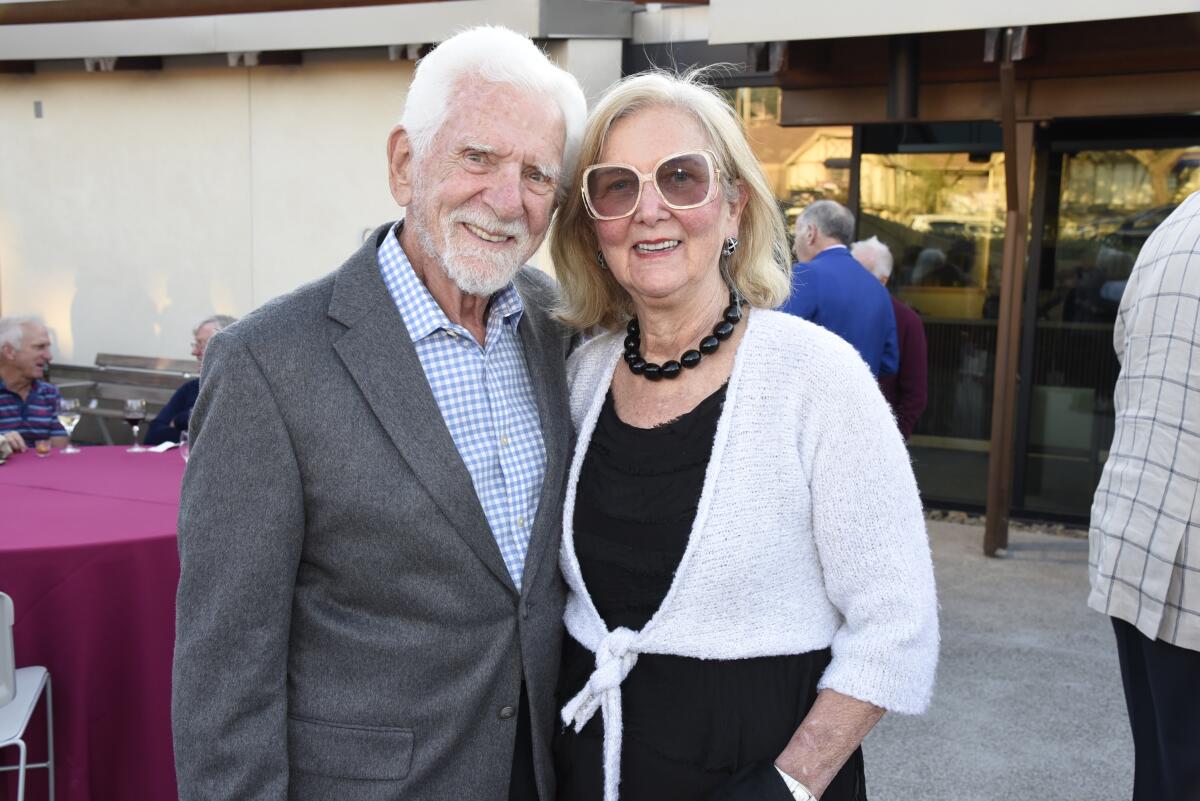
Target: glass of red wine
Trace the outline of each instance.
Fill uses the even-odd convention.
[[[139,399],[129,399],[125,401],[124,414],[124,419],[131,427],[133,435],[133,446],[127,449],[127,452],[147,452],[147,448],[141,446],[139,442],[139,429],[145,418],[146,414],[145,400]]]

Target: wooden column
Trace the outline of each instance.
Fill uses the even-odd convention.
[[[1004,35],[1000,68],[1001,114],[1005,159],[1007,213],[1001,279],[988,477],[984,553],[991,557],[1007,546],[1009,515],[1012,492],[1014,430],[1015,426],[1024,270],[1029,214],[1029,186],[1033,148],[1034,123],[1017,121],[1017,95],[1013,61],[1014,29],[1007,29]]]
[[[855,236],[857,238],[861,200],[861,168],[862,146],[862,125],[857,124],[852,127],[852,149],[850,163],[850,173],[848,191],[847,206],[854,216],[856,225]]]

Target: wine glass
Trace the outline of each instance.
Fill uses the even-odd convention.
[[[185,463],[188,461],[190,453],[190,446],[189,433],[186,431],[180,431],[179,448],[180,453]]]
[[[124,414],[124,420],[131,426],[133,434],[133,446],[127,449],[127,452],[145,452],[149,449],[142,447],[139,443],[139,429],[146,416],[145,400],[141,399],[130,399],[125,401]]]
[[[70,444],[70,439],[81,418],[79,399],[62,397],[58,401],[57,417],[59,422],[66,429],[68,441],[66,447],[60,452],[64,454],[76,454],[82,451]]]

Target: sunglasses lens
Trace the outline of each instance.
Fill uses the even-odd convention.
[[[703,203],[708,197],[713,177],[709,161],[700,153],[688,153],[673,158],[660,165],[654,176],[655,183],[663,199],[670,205],[678,207],[695,206]]]
[[[639,178],[631,169],[618,166],[596,168],[588,174],[586,190],[593,209],[600,217],[612,217],[624,215],[632,210],[637,201],[640,183]]]
[[[704,152],[684,153],[671,158],[658,166],[653,177],[658,193],[667,205],[674,208],[687,208],[701,205],[709,200],[715,176],[713,166]],[[638,202],[642,177],[631,168],[618,165],[601,165],[590,169],[587,174],[585,191],[592,210],[600,218],[619,218],[631,214]]]

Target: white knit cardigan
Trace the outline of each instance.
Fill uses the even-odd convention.
[[[661,606],[641,630],[608,629],[586,591],[574,547],[573,514],[581,466],[622,350],[622,334],[610,333],[584,344],[567,363],[572,416],[578,435],[564,506],[561,564],[569,590],[565,619],[567,632],[596,655],[596,668],[586,685],[562,710],[563,721],[579,730],[599,708],[604,716],[605,801],[618,801],[622,723],[620,685],[642,652],[722,660],[803,653],[831,646],[832,660],[818,684],[899,713],[924,712],[932,693],[938,648],[937,607],[930,552],[918,492],[902,437],[868,367],[849,344],[818,326],[780,312],[753,310],[738,349],[688,545]]]

